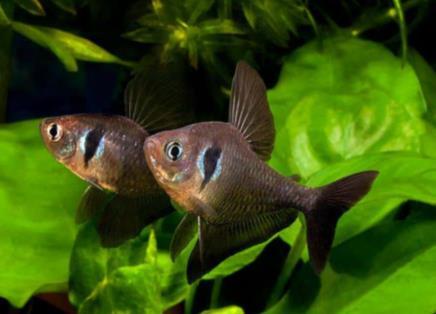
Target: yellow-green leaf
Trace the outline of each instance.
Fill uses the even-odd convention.
[[[1,5],[0,6],[0,25],[9,25],[10,23],[10,22],[3,9]]]
[[[15,1],[17,4],[28,12],[34,15],[44,16],[45,14],[44,8],[42,7],[41,3],[37,0],[15,0]]]
[[[77,63],[69,49],[60,42],[50,36],[37,27],[22,23],[18,22],[13,22],[12,27],[16,32],[40,45],[49,49],[55,54],[64,65],[67,70],[74,72],[78,69]]]
[[[124,61],[87,39],[67,32],[52,28],[46,27],[38,27],[38,29],[48,35],[55,40],[62,43],[66,47],[67,47],[76,59],[84,61],[98,62],[111,63],[116,63],[128,66],[133,66],[133,63]]]
[[[233,305],[234,306],[229,306],[221,308],[216,309],[212,309],[201,312],[201,314],[244,314],[244,310],[241,308],[237,306]]]
[[[53,3],[61,9],[74,15],[77,13],[75,8],[74,1],[72,0],[52,0]]]

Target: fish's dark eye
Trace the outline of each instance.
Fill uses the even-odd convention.
[[[59,141],[62,135],[62,129],[58,124],[54,123],[53,123],[48,126],[47,131],[48,135],[50,140],[54,142]]]
[[[166,154],[169,159],[173,161],[180,159],[183,153],[183,150],[182,145],[177,142],[170,142],[170,143],[166,145]]]

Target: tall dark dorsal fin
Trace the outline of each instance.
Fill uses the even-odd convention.
[[[150,59],[144,66],[128,84],[124,93],[125,115],[139,124],[150,133],[154,133],[162,130],[175,128],[183,126],[193,122],[192,106],[193,98],[193,94],[186,71],[180,65],[173,63],[162,64],[159,60]]]
[[[273,148],[275,136],[273,117],[267,101],[265,84],[257,72],[244,62],[240,61],[237,65],[233,79],[229,109],[229,122],[238,128],[252,148],[257,153],[261,159],[266,160],[270,158]]]

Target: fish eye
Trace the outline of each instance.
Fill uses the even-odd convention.
[[[176,161],[176,160],[180,159],[183,153],[183,148],[181,144],[173,141],[167,144],[165,149],[167,157],[172,161]]]
[[[63,134],[62,129],[58,124],[54,123],[51,123],[47,128],[47,133],[49,138],[52,142],[56,142],[60,140]]]

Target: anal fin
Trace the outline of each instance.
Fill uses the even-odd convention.
[[[228,257],[242,250],[265,241],[276,233],[289,225],[296,218],[297,214],[295,210],[280,210],[278,211],[264,213],[254,216],[248,217],[241,221],[223,224],[209,224],[202,217],[199,226],[199,240],[191,253],[188,265],[187,275],[189,284],[200,278]]]

